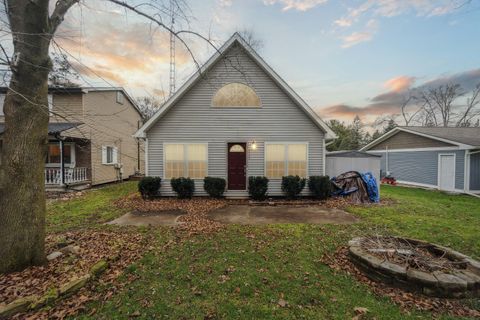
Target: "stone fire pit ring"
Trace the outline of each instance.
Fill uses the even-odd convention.
[[[444,271],[438,271],[428,272],[406,266],[390,261],[386,258],[383,259],[371,253],[370,250],[361,245],[366,238],[355,238],[348,242],[350,259],[366,276],[375,281],[380,281],[395,287],[424,294],[429,296],[451,298],[480,297],[480,262],[449,248],[419,240],[394,237],[388,237],[408,242],[414,245],[418,245],[435,254],[448,259],[459,265],[459,269]]]

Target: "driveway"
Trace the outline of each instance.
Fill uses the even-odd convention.
[[[292,223],[332,224],[351,224],[359,221],[360,219],[351,214],[339,209],[328,208],[317,206],[292,207],[288,206],[259,206],[237,205],[233,205],[211,211],[207,216],[213,220],[228,224],[269,224]]]
[[[182,223],[177,221],[179,217],[185,214],[185,212],[181,210],[168,210],[170,211],[152,212],[147,214],[141,213],[128,213],[114,220],[107,223],[107,224],[120,225],[143,226],[174,226]]]

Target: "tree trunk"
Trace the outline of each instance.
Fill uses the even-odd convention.
[[[48,12],[48,0],[8,0],[8,14],[13,37],[14,53],[12,60],[12,77],[4,104],[5,122],[5,131],[3,135],[3,148],[0,174],[0,273],[18,270],[30,265],[42,264],[45,260],[44,244],[45,232],[45,214],[46,210],[45,197],[44,172],[49,115],[48,108],[48,74],[51,68],[51,62],[49,57],[50,31]]]

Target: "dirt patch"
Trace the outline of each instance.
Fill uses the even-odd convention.
[[[334,208],[329,208],[318,206],[258,206],[236,205],[230,205],[210,212],[207,216],[213,220],[229,224],[268,224],[291,223],[335,224],[351,224],[359,221],[359,218],[342,210]]]

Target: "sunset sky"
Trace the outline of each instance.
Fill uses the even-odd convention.
[[[179,18],[175,28],[194,30],[212,39],[218,47],[237,30],[250,29],[265,43],[259,53],[324,119],[334,118],[349,121],[357,114],[368,124],[378,116],[397,111],[401,93],[410,88],[452,81],[460,83],[468,90],[480,82],[480,0],[361,0],[353,1],[331,0],[187,0],[189,24]],[[68,52],[71,63],[81,72],[86,85],[123,86],[134,96],[156,96],[162,99],[168,90],[169,47],[168,34],[143,18],[102,1],[85,1],[70,12],[56,38],[61,50]],[[195,66],[185,49],[177,41],[177,88],[194,72]],[[213,49],[203,40],[190,35],[186,39],[197,60],[204,61],[213,53]],[[152,14],[151,7],[138,7]]]

